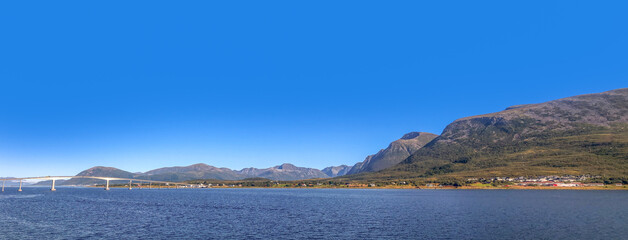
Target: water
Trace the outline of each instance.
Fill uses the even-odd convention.
[[[0,239],[268,239],[534,239],[628,239],[628,191],[508,190],[384,190],[362,189],[203,189],[139,190],[113,189],[109,191],[91,188],[59,188],[55,193],[43,188],[26,188],[20,194],[13,187],[0,194]]]

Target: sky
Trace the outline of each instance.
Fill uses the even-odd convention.
[[[73,175],[92,166],[110,166],[133,172],[142,172],[156,168],[201,163],[235,169],[250,167],[264,168],[286,163],[315,168],[344,164],[353,165],[409,132],[420,131],[439,134],[451,122],[462,117],[500,111],[511,105],[542,102],[570,96],[628,87],[628,1],[207,1],[152,1],[5,1],[0,4],[0,176],[20,177],[54,175]]]

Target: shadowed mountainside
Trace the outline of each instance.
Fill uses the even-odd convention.
[[[327,176],[332,177],[342,176],[348,174],[352,167],[351,166],[343,165],[339,165],[341,166],[337,166],[327,167],[322,170],[321,171],[327,175]]]

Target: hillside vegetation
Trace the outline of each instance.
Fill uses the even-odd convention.
[[[524,105],[511,107],[501,112],[459,119],[448,125],[441,135],[396,166],[374,173],[347,175],[345,179],[358,180],[412,179],[417,178],[433,179],[508,176],[568,175],[590,174],[605,176],[628,176],[628,89],[620,89],[602,93],[583,95],[537,104]]]

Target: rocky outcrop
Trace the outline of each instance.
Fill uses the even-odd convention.
[[[322,170],[323,174],[324,173],[329,177],[334,177],[346,175],[351,169],[353,167],[345,165],[339,165],[341,166],[337,166],[327,167]]]
[[[365,160],[353,166],[347,174],[353,174],[365,172],[372,172],[382,170],[393,166],[399,163],[408,157],[413,153],[431,141],[439,135],[431,134],[433,133],[415,132],[405,134],[401,139],[392,142],[387,148],[381,150],[376,154],[367,156]]]

